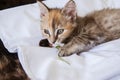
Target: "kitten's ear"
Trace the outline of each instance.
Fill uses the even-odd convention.
[[[76,5],[74,1],[72,0],[70,0],[65,6],[62,10],[62,13],[70,19],[73,20],[77,19],[76,18],[77,13],[76,12]]]
[[[49,9],[46,5],[39,1],[37,1],[38,4],[40,9],[41,15],[40,13],[41,17],[45,16],[45,13],[46,15],[49,11]]]

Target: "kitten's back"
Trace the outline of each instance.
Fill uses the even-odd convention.
[[[112,32],[117,31],[119,31],[120,33],[120,9],[102,9],[104,10],[96,11],[94,13],[87,15],[94,18],[96,23],[100,26],[101,26],[108,31]]]

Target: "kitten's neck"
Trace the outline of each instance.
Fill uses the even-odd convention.
[[[76,36],[80,35],[81,33],[81,36],[84,32],[85,27],[86,28],[85,26],[90,23],[95,23],[94,19],[91,17],[86,17],[88,16],[84,17],[81,17],[77,16],[77,18],[75,22],[76,25],[73,31],[72,31],[70,36],[63,41],[64,44],[65,42],[65,44],[69,42],[70,40]]]
[[[79,30],[83,28],[79,28],[83,26],[80,26],[81,20],[82,22],[82,17],[77,16],[76,22],[75,20],[73,24],[75,24],[77,25],[73,27],[75,27],[73,31],[71,33],[69,37],[65,39],[62,43],[66,43],[65,44],[69,42],[71,39],[79,34],[81,30]]]

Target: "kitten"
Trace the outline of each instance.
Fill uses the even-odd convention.
[[[71,55],[75,53],[80,53],[84,51],[86,51],[94,47],[95,46],[105,42],[120,38],[120,9],[105,9],[98,11],[92,12],[94,13],[89,14],[84,17],[81,17],[77,16],[76,5],[74,1],[72,0],[70,0],[65,6],[64,8],[60,9],[56,8],[52,9],[49,8],[44,4],[38,1],[39,7],[40,5],[41,17],[41,28],[43,36],[48,39],[48,41],[52,44],[58,43],[62,43],[66,44],[62,47],[61,47],[58,55],[61,56],[67,56]]]

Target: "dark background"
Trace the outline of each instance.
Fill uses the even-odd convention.
[[[37,0],[0,0],[0,10],[9,8],[17,6],[22,5],[33,3],[37,2],[35,1]]]

